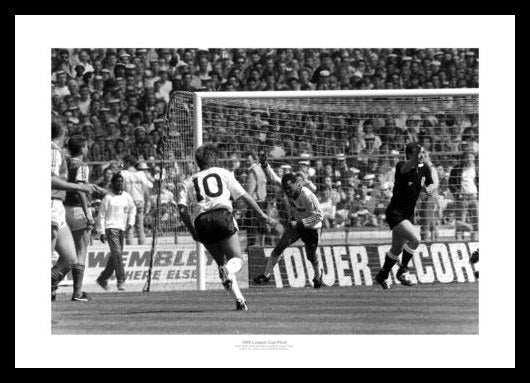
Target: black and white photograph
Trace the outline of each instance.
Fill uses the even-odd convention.
[[[448,339],[471,344],[453,352],[467,354],[485,344],[491,326],[495,319],[487,309],[513,322],[502,330],[509,336],[514,327],[514,296],[496,290],[501,284],[514,295],[514,219],[514,107],[514,94],[492,94],[490,79],[492,49],[479,38],[434,38],[391,40],[358,37],[344,40],[282,41],[282,31],[274,38],[249,39],[164,37],[160,40],[114,36],[110,39],[57,38],[51,32],[40,49],[43,90],[28,101],[41,104],[29,132],[39,131],[30,163],[38,171],[36,203],[43,201],[31,226],[18,212],[19,201],[36,193],[17,195],[17,290],[21,241],[33,248],[38,262],[20,274],[27,280],[34,273],[42,276],[37,306],[25,309],[40,320],[46,343],[72,337],[95,347],[102,340],[122,353],[119,339],[161,340],[188,345],[164,353],[200,354],[210,338],[219,349],[254,360],[266,352],[297,357],[327,339],[335,345],[331,350],[342,361],[356,344],[370,344],[370,352],[421,342],[412,352],[417,355]],[[509,82],[514,71],[514,17],[502,16],[507,28],[506,64],[513,68],[495,79]],[[19,123],[19,93],[16,88],[16,178],[29,172],[17,172],[20,144],[29,139]],[[42,244],[32,243],[31,231],[42,232]],[[306,359],[291,365],[312,367]],[[465,365],[463,358],[449,363]],[[501,303],[494,294],[504,294]]]

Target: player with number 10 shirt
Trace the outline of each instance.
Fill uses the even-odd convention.
[[[214,145],[208,144],[198,148],[196,152],[196,160],[200,171],[189,178],[179,185],[178,198],[177,202],[180,216],[195,240],[201,242],[212,256],[219,267],[219,274],[224,287],[233,294],[236,299],[236,309],[243,311],[249,310],[238,286],[235,275],[243,266],[240,244],[237,234],[238,228],[233,213],[232,200],[243,198],[258,214],[262,220],[267,221],[268,217],[235,178],[233,174],[226,169],[216,166],[217,156],[217,150]]]

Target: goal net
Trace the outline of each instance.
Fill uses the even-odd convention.
[[[207,288],[219,284],[216,265],[207,254],[203,256],[201,246],[196,246],[180,219],[175,205],[165,198],[168,190],[175,194],[178,183],[197,171],[193,151],[204,142],[218,145],[220,154],[219,165],[232,171],[243,186],[247,189],[253,176],[252,161],[260,150],[266,151],[272,167],[279,176],[289,172],[297,175],[302,183],[316,194],[324,212],[324,223],[321,243],[336,244],[354,243],[361,244],[391,240],[384,212],[392,194],[395,164],[404,158],[404,147],[408,142],[417,141],[423,145],[439,178],[439,189],[431,198],[423,194],[418,201],[416,223],[424,241],[448,238],[475,239],[478,231],[478,89],[443,90],[277,92],[253,92],[173,93],[169,104],[162,153],[163,180],[155,222],[154,254],[164,254],[164,250],[190,248],[185,257],[193,277],[188,288]],[[274,221],[272,225],[260,226],[247,206],[236,201],[234,213],[240,229],[240,236],[245,257],[253,247],[272,249],[289,223],[282,191],[268,183],[265,197],[256,192],[256,199]],[[251,276],[256,274],[257,270],[250,270]]]

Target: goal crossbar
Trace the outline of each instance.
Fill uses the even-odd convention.
[[[420,89],[378,90],[336,90],[314,91],[262,91],[250,92],[246,91],[240,92],[199,92],[195,93],[196,97],[204,99],[234,99],[283,98],[342,98],[347,97],[356,98],[379,97],[416,97],[443,96],[447,97],[454,96],[471,96],[479,94],[479,88],[464,88],[460,89]]]

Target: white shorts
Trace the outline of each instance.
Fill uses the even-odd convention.
[[[52,199],[51,204],[51,226],[57,228],[57,230],[60,230],[67,225],[66,220],[65,213],[65,209],[62,200]]]
[[[82,208],[78,206],[66,206],[66,221],[71,231],[86,230],[88,227],[87,223],[87,219],[84,212]]]

